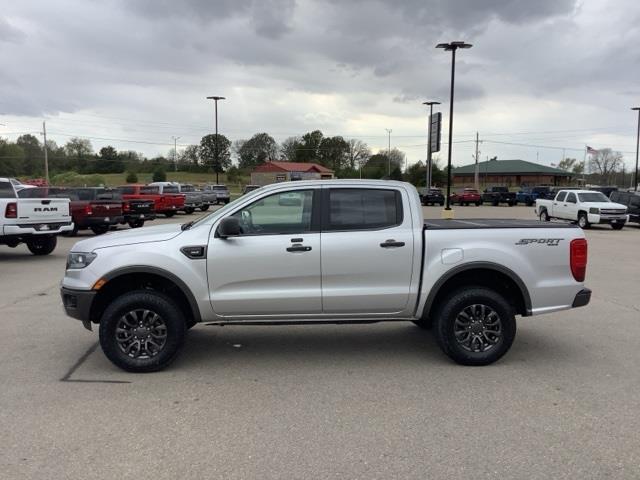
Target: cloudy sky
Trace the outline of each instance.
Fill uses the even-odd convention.
[[[582,158],[584,145],[613,148],[624,152],[628,167],[635,161],[636,116],[628,108],[640,104],[640,2],[636,0],[227,0],[83,0],[31,1],[0,0],[0,136],[12,138],[23,132],[38,132],[46,119],[49,136],[63,145],[70,136],[89,137],[96,149],[107,144],[152,155],[169,151],[172,136],[180,136],[179,145],[194,143],[213,129],[213,106],[204,99],[208,94],[228,97],[219,108],[220,131],[234,141],[265,130],[279,140],[319,128],[326,134],[361,138],[374,150],[387,147],[386,127],[392,129],[391,143],[405,152],[410,163],[426,157],[425,100],[441,100],[445,121],[448,116],[450,54],[434,48],[439,41],[466,40],[474,48],[459,52],[456,73],[454,165],[471,164],[476,130],[481,134],[481,157],[519,158],[551,164],[566,156]]]

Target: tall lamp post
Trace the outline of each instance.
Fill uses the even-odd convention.
[[[440,105],[440,102],[432,101],[427,101],[422,104],[429,106],[428,129],[429,134],[428,135],[427,165],[426,168],[426,185],[427,191],[430,187],[432,182],[432,149],[431,144],[432,140],[431,135],[431,124],[433,112],[433,105]]]
[[[634,191],[637,191],[638,187],[638,159],[640,143],[640,107],[633,107],[632,110],[638,111],[638,127],[637,134],[636,155],[636,159],[634,175]]]
[[[217,107],[219,99],[224,101],[225,97],[219,96],[208,96],[207,99],[214,100],[215,104],[215,141],[214,150],[215,166],[214,166],[216,173],[216,184],[220,183],[219,182],[219,170],[218,145],[218,111]]]
[[[463,49],[468,49],[472,47],[472,45],[461,41],[456,41],[448,43],[441,43],[435,46],[438,48],[442,48],[446,51],[452,51],[451,75],[450,98],[449,128],[448,143],[447,183],[447,191],[445,212],[447,211],[446,217],[451,219],[452,215],[448,212],[451,210],[450,203],[451,181],[452,142],[453,122],[454,89],[455,71],[455,64],[456,50],[460,48]]]
[[[177,172],[177,140],[181,138],[180,136],[172,136],[172,138],[174,141],[174,171]]]

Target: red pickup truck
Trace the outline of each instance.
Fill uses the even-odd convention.
[[[451,194],[450,199],[452,205],[456,203],[460,205],[467,205],[474,204],[478,206],[482,205],[482,200],[481,196],[477,190],[470,188],[465,188],[455,192]]]
[[[101,196],[106,190],[100,187],[90,188],[37,187],[21,190],[21,198],[68,198],[70,202],[70,210],[74,225],[71,235],[77,234],[78,230],[90,229],[97,235],[105,233],[114,225],[124,222],[122,200],[114,200],[107,196]]]
[[[153,186],[133,184],[117,187],[117,189],[122,195],[123,200],[135,200],[139,199],[146,200],[151,200],[154,202],[155,212],[163,214],[167,217],[172,217],[178,211],[184,209],[185,196],[180,194],[161,194],[159,187]]]

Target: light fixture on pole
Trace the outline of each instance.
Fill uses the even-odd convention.
[[[455,58],[457,49],[468,49],[472,47],[472,45],[461,41],[456,41],[449,43],[441,43],[435,46],[438,48],[442,48],[446,51],[452,51],[451,74],[450,99],[449,129],[448,142],[448,152],[447,175],[447,190],[445,211],[450,211],[451,177],[452,145],[453,119],[454,92],[455,74]],[[445,216],[450,219],[452,216],[448,213]]]
[[[219,182],[219,176],[218,178],[220,168],[218,154],[218,112],[217,105],[219,100],[224,100],[226,97],[218,96],[208,96],[207,99],[214,100],[215,104],[215,137],[214,152],[215,164],[214,166],[216,174],[216,184],[220,183]]]
[[[638,160],[640,144],[640,107],[633,107],[632,110],[638,111],[638,126],[637,133],[636,156],[636,160],[634,174],[634,191],[637,191],[638,187]]]
[[[432,127],[431,125],[433,113],[433,106],[442,104],[440,102],[432,101],[427,101],[422,104],[429,106],[428,129],[428,145],[427,154],[426,177],[426,187],[428,190],[431,186],[432,180],[432,149],[431,145],[432,139]]]

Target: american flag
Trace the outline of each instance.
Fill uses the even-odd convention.
[[[593,147],[587,146],[586,145],[586,150],[588,154],[594,154],[598,153],[598,150],[591,148]]]

